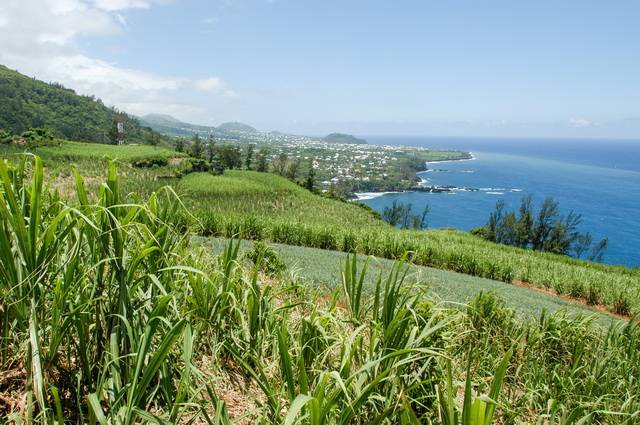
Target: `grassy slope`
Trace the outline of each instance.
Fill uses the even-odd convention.
[[[223,176],[215,176],[205,173],[194,173],[183,178],[178,186],[179,190],[191,204],[210,213],[218,213],[235,216],[253,216],[278,221],[285,221],[307,224],[319,224],[325,226],[341,226],[348,225],[356,227],[389,227],[369,212],[353,204],[336,200],[317,196],[284,178],[271,174],[248,171],[226,170]]]
[[[78,169],[85,178],[88,189],[93,190],[104,181],[104,171],[109,159],[117,160],[120,169],[121,183],[126,193],[136,193],[144,197],[164,185],[170,184],[172,180],[158,179],[159,176],[171,175],[180,169],[180,164],[176,163],[161,167],[139,168],[131,165],[137,161],[150,160],[159,160],[169,162],[172,157],[176,159],[187,156],[161,147],[154,147],[146,145],[111,145],[63,141],[59,146],[49,146],[32,149],[10,145],[0,145],[0,158],[5,158],[14,163],[22,154],[28,151],[41,157],[44,163],[47,178],[45,183],[51,187],[60,191],[63,196],[73,193],[75,186],[75,182],[72,172],[72,167]]]
[[[408,275],[410,281],[421,283],[427,287],[429,296],[435,300],[453,304],[466,304],[482,291],[494,293],[501,297],[509,307],[515,310],[524,318],[537,319],[543,310],[552,313],[564,311],[573,316],[596,316],[599,323],[606,326],[618,320],[610,315],[598,312],[576,303],[571,303],[558,297],[501,282],[423,266],[411,266]],[[287,264],[289,271],[312,286],[319,286],[331,292],[341,280],[339,264],[346,259],[347,253],[279,244],[269,244]],[[394,261],[386,259],[371,257],[369,261],[368,285],[373,286],[376,278],[381,271],[385,275],[389,273]],[[229,240],[218,238],[196,238],[195,242],[211,249],[212,253],[219,254],[226,246]],[[251,249],[251,241],[241,241],[241,252]],[[365,262],[366,256],[360,255],[359,260],[361,264]]]
[[[353,245],[359,252],[392,259],[407,249],[417,252],[417,263],[510,282],[512,278],[525,281],[569,295],[586,298],[591,294],[599,302],[613,309],[621,296],[628,302],[632,313],[640,311],[640,271],[573,260],[566,257],[536,253],[490,243],[462,232],[447,230],[431,230],[426,232],[400,231],[385,224],[368,211],[355,204],[317,196],[281,177],[263,173],[229,170],[222,177],[203,173],[191,174],[181,180],[157,178],[172,174],[177,167],[171,166],[142,169],[130,166],[131,162],[146,158],[169,158],[181,155],[169,150],[139,145],[118,146],[65,142],[59,147],[38,148],[34,151],[43,157],[55,187],[69,193],[74,184],[69,165],[73,162],[87,178],[87,184],[93,188],[100,183],[106,157],[117,158],[121,163],[122,184],[125,191],[145,195],[165,184],[173,184],[194,213],[202,219],[214,218],[219,222],[205,224],[211,234],[228,237],[263,238],[292,245],[300,245],[343,250],[348,238],[354,237]],[[17,147],[1,146],[4,157],[25,150]],[[253,227],[247,232],[247,222]]]
[[[407,250],[415,253],[414,261],[419,264],[507,282],[514,280],[524,281],[562,294],[585,299],[595,304],[602,304],[614,311],[633,314],[640,312],[640,270],[581,261],[562,256],[536,252],[490,243],[467,233],[453,230],[431,230],[422,232],[395,229],[376,218],[368,211],[356,205],[316,196],[283,178],[269,174],[241,171],[229,171],[217,177],[206,174],[193,174],[182,180],[178,186],[195,213],[204,225],[206,233],[217,236],[251,239],[267,239],[274,242],[336,250],[350,250],[385,258],[397,258]]]

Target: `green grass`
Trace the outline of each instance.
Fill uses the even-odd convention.
[[[443,302],[448,305],[457,306],[466,305],[483,291],[495,294],[505,301],[506,305],[518,313],[522,318],[527,320],[539,317],[543,310],[551,313],[566,312],[571,316],[594,316],[600,324],[606,327],[619,320],[609,315],[595,311],[577,303],[566,301],[559,297],[489,279],[475,277],[464,274],[421,266],[412,265],[409,269],[408,281],[428,288],[427,296],[435,302]],[[302,279],[311,287],[321,288],[326,294],[335,290],[340,280],[341,274],[338,264],[347,260],[348,254],[341,252],[279,244],[269,244],[287,264],[289,272]],[[369,271],[366,282],[366,290],[370,293],[373,289],[377,276],[381,273],[387,275],[396,263],[392,260],[359,255],[358,260],[361,267],[369,257]],[[229,240],[218,238],[204,238],[194,238],[194,243],[205,247],[218,255],[226,246]],[[241,253],[248,251],[252,245],[252,241],[242,241],[240,248]]]
[[[227,170],[223,176],[216,176],[206,173],[195,173],[185,176],[177,186],[187,203],[205,219],[218,214],[231,219],[252,217],[258,220],[266,219],[273,222],[297,223],[321,226],[340,226],[347,225],[360,228],[389,227],[370,212],[354,204],[318,196],[282,177],[272,174],[249,171]]]
[[[611,311],[622,314],[640,314],[640,269],[631,269],[588,262],[557,255],[526,250],[492,243],[467,233],[453,230],[430,230],[426,231],[400,230],[387,225],[365,209],[355,204],[342,202],[315,195],[284,179],[270,174],[241,171],[229,171],[223,176],[213,176],[206,174],[192,174],[183,179],[178,186],[206,235],[252,239],[266,239],[277,243],[359,253],[397,260],[408,251],[412,253],[411,260],[417,264],[510,283],[515,279],[565,295],[583,299],[590,303],[606,305]]]
[[[93,160],[99,160],[108,158],[130,163],[139,160],[154,158],[158,158],[167,159],[184,155],[168,149],[160,147],[154,147],[146,145],[113,145],[67,141],[60,141],[60,146],[47,146],[31,149],[36,154],[42,157],[45,162],[49,160],[64,161],[68,161],[72,162],[90,159]],[[22,152],[26,149],[18,146],[3,146],[1,150],[5,153],[17,153]]]
[[[406,278],[407,265],[398,261],[378,277],[354,257],[345,259],[330,297],[287,276],[263,275],[259,255],[254,266],[243,263],[238,243],[229,243],[217,257],[192,246],[193,235],[181,220],[182,203],[168,187],[141,200],[123,194],[115,163],[110,164],[103,184],[91,195],[80,173],[75,176],[75,196],[66,198],[47,190],[42,162],[37,158],[11,166],[0,161],[0,371],[0,422],[22,424],[87,423],[91,424],[200,423],[228,425],[233,421],[281,424],[392,424],[443,423],[455,425],[534,422],[540,419],[549,423],[636,423],[640,417],[640,325],[621,320],[604,331],[591,320],[558,314],[541,314],[533,320],[522,320],[497,297],[483,292],[459,309],[435,304],[425,298],[424,289]],[[320,254],[315,252],[308,261],[317,262]]]
[[[40,148],[35,151],[43,156],[47,172],[47,182],[65,197],[73,193],[72,164],[87,177],[87,188],[96,189],[105,181],[100,175],[108,157],[117,158],[121,168],[121,184],[125,192],[145,197],[166,184],[170,184],[179,192],[195,218],[202,234],[215,236],[270,240],[277,243],[359,253],[389,259],[398,259],[408,251],[412,252],[411,260],[416,264],[511,283],[514,279],[595,304],[605,305],[613,312],[631,315],[640,313],[640,269],[630,269],[575,260],[568,257],[529,251],[488,242],[464,232],[449,230],[412,231],[395,229],[379,220],[373,212],[357,204],[315,195],[277,175],[228,169],[222,177],[200,172],[174,179],[182,170],[180,154],[161,148],[146,146],[119,146],[63,142],[61,146]],[[0,150],[3,156],[15,161],[22,148],[3,146]],[[157,165],[142,169],[137,161],[143,161],[143,165]]]

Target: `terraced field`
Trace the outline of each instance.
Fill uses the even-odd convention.
[[[593,305],[602,305],[619,315],[632,315],[640,312],[640,270],[576,260],[569,257],[531,251],[492,243],[464,232],[452,230],[399,230],[385,224],[370,211],[353,203],[346,203],[312,194],[286,179],[270,174],[241,171],[229,171],[223,176],[212,176],[208,174],[191,174],[177,185],[197,219],[202,233],[206,235],[252,239],[264,239],[283,244],[359,253],[389,259],[397,259],[411,251],[411,260],[416,264],[511,283],[523,282],[565,296],[577,298]]]

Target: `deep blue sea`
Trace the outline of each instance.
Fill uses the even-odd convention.
[[[391,194],[361,201],[381,212],[395,200],[413,205],[414,211],[421,212],[427,202],[431,207],[429,228],[450,227],[467,230],[483,225],[499,199],[505,200],[507,209],[516,209],[522,197],[530,193],[538,204],[548,195],[559,201],[562,212],[566,214],[572,210],[582,215],[581,230],[590,232],[596,241],[604,237],[609,237],[609,246],[605,253],[604,262],[612,264],[620,264],[636,267],[640,266],[640,141],[463,138],[393,137],[369,136],[366,140],[375,144],[419,146],[448,149],[454,148],[473,152],[475,160],[434,163],[427,164],[431,171],[419,174],[430,185],[478,188],[479,192],[457,190],[447,193],[409,193]]]

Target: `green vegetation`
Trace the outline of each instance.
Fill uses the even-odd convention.
[[[640,313],[640,270],[583,261],[563,256],[496,244],[463,232],[452,230],[437,230],[421,231],[396,229],[384,223],[369,210],[362,206],[314,195],[285,179],[269,174],[239,171],[230,171],[223,176],[212,176],[208,174],[192,174],[184,178],[178,186],[205,235],[251,239],[265,239],[278,243],[360,253],[390,259],[400,259],[408,250],[413,263],[511,283],[517,281],[583,300],[592,305],[600,304],[619,314],[627,315]]]
[[[50,84],[30,78],[0,65],[0,129],[10,130],[14,134],[18,135],[32,128],[47,128],[52,130],[55,136],[73,140],[103,143],[115,143],[115,120],[119,114],[124,122],[127,142],[144,143],[144,131],[136,118],[107,107],[98,99],[92,96],[80,96],[73,91],[55,83]]]
[[[429,302],[423,291],[406,280],[406,268],[401,262],[375,279],[370,296],[363,290],[369,271],[351,256],[340,266],[341,282],[331,296],[302,287],[294,277],[271,278],[260,272],[260,263],[245,268],[240,260],[238,244],[229,243],[221,255],[213,257],[188,245],[190,234],[180,221],[182,203],[168,187],[139,202],[122,194],[114,162],[109,167],[106,180],[93,197],[87,191],[81,176],[76,174],[75,201],[44,191],[43,163],[37,158],[11,167],[0,161],[0,275],[0,360],[3,372],[0,376],[0,414],[10,423],[207,423],[230,424],[232,420],[254,423],[313,424],[379,423],[384,424],[447,423],[464,425],[544,421],[552,423],[636,423],[640,415],[640,358],[640,327],[633,322],[617,323],[604,333],[589,320],[542,314],[536,321],[522,322],[493,295],[481,293],[464,309],[446,309]],[[461,393],[457,382],[466,382]]]
[[[226,122],[228,123],[223,123],[218,126],[218,129],[229,132],[236,132],[253,133],[257,133],[257,130],[249,125],[243,123],[237,122]]]
[[[412,210],[413,208],[411,203],[403,204],[405,203],[399,203],[395,199],[391,206],[384,209],[382,215],[383,220],[393,226],[397,226],[404,229],[410,228],[419,230],[426,229],[428,224],[427,220],[430,210],[430,206],[427,204],[420,215],[413,214]]]
[[[580,233],[577,228],[581,222],[581,216],[573,211],[566,216],[562,216],[559,211],[559,203],[552,198],[546,198],[536,214],[533,207],[533,198],[529,195],[522,199],[518,215],[514,211],[504,212],[504,201],[497,202],[495,211],[491,213],[488,222],[482,227],[471,232],[490,241],[527,249],[564,255],[574,255],[578,258],[587,253],[590,261],[602,261],[602,256],[609,242],[606,238],[597,243],[592,245],[592,236],[588,233]]]
[[[250,171],[228,170],[221,176],[216,176],[206,173],[194,173],[186,176],[177,184],[177,189],[184,197],[184,201],[205,226],[205,231],[215,232],[226,223],[233,225],[239,221],[248,225],[253,222],[261,228],[266,227],[268,223],[290,223],[331,226],[342,226],[347,220],[350,226],[359,227],[385,226],[371,210],[347,202],[316,195],[282,177],[271,174]],[[239,231],[248,231],[248,228],[238,228]],[[230,233],[235,230],[229,227]]]
[[[422,266],[410,265],[406,278],[407,282],[426,288],[429,298],[443,305],[457,307],[466,305],[482,292],[495,294],[501,298],[509,308],[513,309],[522,320],[536,320],[544,310],[549,313],[566,312],[570,317],[583,316],[594,316],[599,324],[605,328],[620,320],[611,315],[554,295],[514,285],[507,285],[503,282]],[[319,288],[327,292],[333,292],[340,285],[341,277],[340,271],[335,265],[345,261],[349,254],[343,252],[296,246],[271,243],[265,246],[272,249],[286,265],[287,269],[308,287]],[[359,267],[363,266],[365,261],[369,261],[367,275],[365,281],[365,289],[371,296],[377,276],[390,273],[395,264],[394,260],[358,255]],[[222,254],[228,243],[228,239],[198,236],[193,239],[194,245],[201,246],[215,254]],[[251,241],[243,240],[240,245],[239,254],[246,256],[251,252],[256,251],[255,245],[265,245],[260,241]]]
[[[321,140],[327,143],[348,144],[367,144],[366,140],[358,138],[348,134],[338,133],[332,133],[327,136]]]

